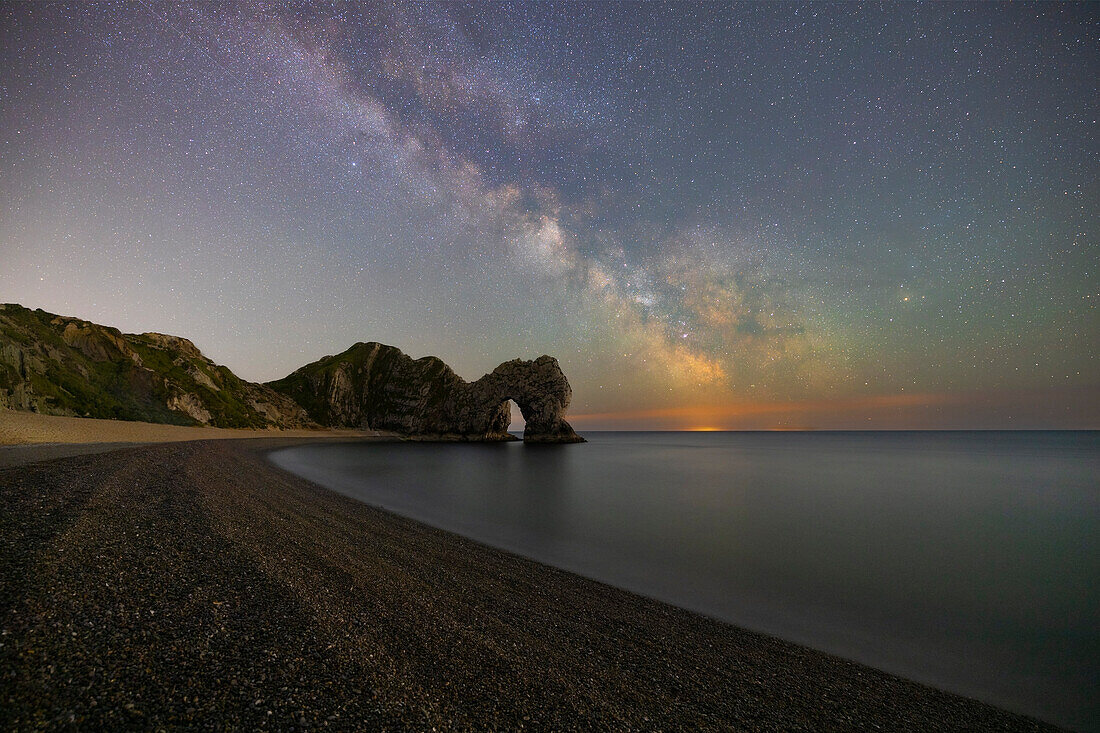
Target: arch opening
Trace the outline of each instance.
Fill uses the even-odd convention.
[[[513,397],[505,397],[497,403],[489,423],[488,434],[498,439],[524,439],[527,429],[528,415],[524,414],[524,410]]]
[[[513,399],[506,399],[509,409],[509,422],[505,430],[520,437],[523,435],[526,425],[526,419],[519,405]]]
[[[517,437],[522,438],[526,425],[526,420],[521,409],[518,404],[510,398],[503,398],[497,404],[496,408],[491,411],[488,434],[496,439],[508,439]]]

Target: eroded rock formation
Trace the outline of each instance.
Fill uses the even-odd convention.
[[[460,424],[469,424],[476,429],[480,414],[491,415],[490,434],[503,419],[505,432],[511,418],[507,400],[515,401],[525,421],[524,442],[582,442],[563,416],[571,400],[572,390],[556,359],[544,355],[532,361],[514,360],[503,363],[473,383],[465,384],[455,398],[456,415]]]
[[[514,360],[506,362],[474,382],[467,383],[436,357],[413,359],[394,347],[372,342],[357,344],[345,352],[308,365],[285,378],[266,385],[300,403],[317,423],[332,426],[395,431],[414,438],[486,441],[513,439],[507,431],[510,420],[509,399],[517,403],[526,422],[524,440],[528,442],[562,443],[583,441],[563,417],[572,396],[571,389],[555,358],[543,356],[533,361]]]
[[[156,333],[125,334],[114,328],[11,304],[0,304],[0,409],[30,410],[48,414],[249,428],[287,428],[346,427],[394,431],[413,438],[481,441],[514,439],[507,431],[511,417],[508,399],[517,403],[527,423],[523,440],[531,442],[582,442],[563,417],[571,398],[571,389],[556,360],[546,355],[533,361],[511,360],[469,384],[435,356],[414,360],[396,348],[376,343],[357,344],[340,355],[327,357],[268,385],[249,383],[204,356],[192,342],[180,337]]]

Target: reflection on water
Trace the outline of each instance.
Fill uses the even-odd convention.
[[[1100,433],[589,433],[587,445],[552,446],[441,444],[308,445],[274,453],[278,465],[363,501],[545,562],[736,623],[1075,728],[1099,729],[1100,662]]]

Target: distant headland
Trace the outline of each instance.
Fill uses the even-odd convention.
[[[488,441],[512,440],[508,399],[516,402],[526,422],[523,440],[536,443],[584,442],[563,417],[573,392],[556,359],[544,355],[532,361],[509,360],[474,382],[466,382],[437,357],[411,358],[395,347],[377,343],[359,343],[340,354],[309,363],[284,378],[264,384],[247,382],[206,357],[188,339],[159,333],[123,334],[118,329],[15,304],[0,304],[0,408],[70,416],[132,420],[169,424],[260,429],[344,428],[390,431],[417,440]]]

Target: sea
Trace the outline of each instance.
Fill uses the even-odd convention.
[[[276,465],[362,502],[637,593],[1079,731],[1100,730],[1100,431],[923,432],[588,432],[586,445],[373,443],[301,445],[271,454]]]

